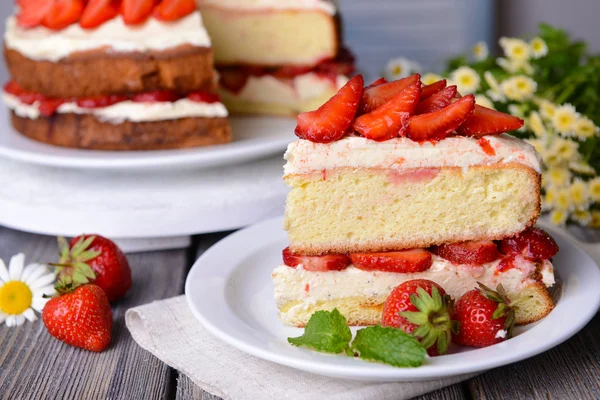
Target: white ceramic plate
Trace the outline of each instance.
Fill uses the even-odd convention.
[[[14,130],[10,122],[9,112],[3,104],[0,108],[0,155],[18,161],[46,166],[85,169],[117,169],[121,170],[179,168],[185,167],[206,168],[241,163],[284,151],[288,143],[294,140],[295,119],[280,117],[230,117],[234,141],[227,144],[177,150],[143,151],[96,151],[66,148],[40,143],[21,135]]]
[[[571,337],[591,319],[600,305],[600,270],[593,260],[566,235],[548,227],[561,249],[553,262],[563,281],[563,292],[554,310],[541,321],[518,329],[515,337],[505,342],[482,349],[463,349],[458,353],[428,359],[423,366],[416,368],[397,368],[343,356],[328,355],[289,345],[285,339],[290,336],[299,336],[303,329],[286,327],[279,321],[273,299],[271,272],[281,261],[281,250],[288,245],[287,236],[282,229],[282,219],[276,217],[230,235],[212,247],[197,260],[187,278],[185,291],[189,306],[199,321],[216,337],[254,356],[302,370],[338,378],[375,381],[405,381],[428,380],[485,370],[522,360],[547,350]]]

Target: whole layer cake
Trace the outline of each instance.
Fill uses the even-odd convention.
[[[335,5],[328,0],[262,0],[258,1],[238,0],[197,0],[215,49],[215,60],[220,76],[220,93],[229,111],[240,113],[283,115],[293,115],[316,108],[337,92],[354,70],[354,58],[341,45],[340,23]]]
[[[58,12],[53,1],[23,4],[18,14],[7,19],[4,39],[5,57],[12,79],[4,88],[3,97],[12,114],[13,125],[22,134],[39,141],[61,146],[108,150],[137,150],[193,147],[228,142],[231,138],[226,109],[217,96],[211,42],[193,0],[180,2],[164,0],[157,4],[143,0],[125,0],[121,2],[73,1]]]
[[[273,271],[274,294],[281,320],[288,325],[303,326],[314,312],[337,308],[352,325],[370,325],[380,323],[384,302],[395,287],[410,280],[425,279],[439,284],[454,300],[481,284],[491,287],[502,285],[510,301],[517,302],[516,323],[524,324],[539,320],[551,311],[554,305],[547,288],[555,284],[551,259],[559,248],[548,234],[533,226],[539,217],[541,159],[532,146],[503,132],[520,128],[524,123],[518,118],[476,105],[473,96],[463,96],[443,80],[424,87],[417,75],[394,82],[378,81],[364,88],[361,76],[354,77],[333,97],[317,110],[299,115],[296,133],[301,139],[290,144],[285,156],[284,180],[291,188],[287,198],[284,226],[288,232],[290,244],[283,252],[283,263]]]

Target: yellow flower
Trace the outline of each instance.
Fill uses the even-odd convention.
[[[542,117],[548,120],[550,120],[554,117],[556,109],[556,106],[552,103],[546,100],[542,100],[539,104],[540,109],[540,113]]]
[[[576,208],[580,209],[587,206],[589,203],[588,188],[585,182],[581,180],[577,180],[573,182],[569,188],[569,193],[573,204]]]
[[[589,210],[577,209],[571,214],[571,218],[583,226],[588,226],[592,219],[592,216],[590,211]]]
[[[581,175],[595,175],[596,171],[590,165],[583,161],[573,161],[569,163],[569,168],[574,172]]]
[[[550,214],[550,221],[555,225],[563,225],[565,224],[568,217],[568,213],[564,210],[553,210]]]
[[[536,137],[543,138],[541,137],[546,137],[547,133],[546,127],[545,127],[543,122],[538,112],[534,111],[529,115],[528,123],[529,127]]]
[[[530,49],[528,44],[524,41],[520,39],[515,38],[511,38],[501,37],[499,43],[503,50],[505,56],[512,60],[521,61],[525,61],[529,60],[530,56]]]
[[[592,210],[591,213],[591,220],[589,224],[590,227],[595,228],[600,228],[600,210]]]
[[[489,53],[489,51],[486,43],[482,41],[478,41],[473,47],[473,54],[474,58],[476,61],[480,61],[484,60],[488,57]]]
[[[554,114],[552,118],[552,123],[555,129],[560,133],[564,135],[568,136],[573,134],[574,126],[579,117],[579,115],[571,104],[565,104],[556,108]]]
[[[478,105],[492,109],[494,109],[495,108],[493,102],[485,96],[483,95],[475,95],[475,101]]]
[[[425,73],[421,78],[421,80],[424,85],[428,85],[432,83],[436,82],[443,79],[441,76],[433,73]]]
[[[543,57],[547,54],[548,50],[548,48],[545,42],[542,38],[538,37],[534,37],[529,43],[530,51],[533,58],[538,59]]]
[[[456,85],[459,92],[464,95],[476,92],[480,86],[480,78],[476,71],[469,67],[464,66],[458,68],[451,73],[450,80]]]
[[[420,65],[415,62],[403,57],[392,59],[387,63],[385,70],[385,75],[388,80],[395,80],[403,78],[411,75],[420,71],[421,69]]]
[[[565,168],[558,168],[550,168],[546,173],[551,184],[557,187],[563,187],[569,184],[571,178],[571,174],[569,170]]]
[[[579,155],[578,151],[579,145],[578,143],[571,140],[556,138],[552,144],[550,150],[550,152],[556,156],[560,161],[576,161],[576,159]]]
[[[552,208],[555,204],[557,196],[557,190],[554,186],[549,186],[545,191],[545,196],[544,194],[542,203],[544,210],[548,210]]]
[[[573,207],[573,203],[571,199],[569,190],[567,189],[559,189],[561,190],[557,190],[556,196],[554,200],[554,204],[557,209],[564,210],[571,210]]]
[[[532,79],[526,76],[522,75],[518,75],[513,77],[509,78],[502,82],[501,86],[504,94],[508,99],[519,101],[525,101],[531,98],[535,92],[537,88],[537,83]]]
[[[590,198],[595,202],[600,202],[600,177],[596,177],[588,182],[588,187]]]
[[[491,72],[486,71],[483,76],[486,82],[490,88],[487,92],[488,97],[495,101],[500,101],[504,102],[506,100],[499,84]]]
[[[496,59],[496,63],[503,69],[507,72],[511,74],[517,73],[521,71],[530,75],[534,73],[533,68],[528,61],[522,61],[500,57]]]
[[[595,136],[598,132],[598,127],[588,118],[584,116],[580,116],[574,124],[573,129],[574,132],[577,137],[583,140]]]

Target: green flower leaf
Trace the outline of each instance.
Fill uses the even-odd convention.
[[[371,361],[375,361],[385,363],[397,367],[418,367],[424,362],[426,351],[419,341],[412,336],[399,329],[388,327],[374,326],[360,329],[357,333],[351,347],[354,352],[359,354],[360,358]]]
[[[296,346],[302,346],[312,348],[318,351],[333,353],[341,353],[347,349],[352,338],[352,334],[347,324],[345,317],[336,309],[332,311],[318,311],[313,314],[306,325],[304,335],[293,338],[288,338],[289,343]]]

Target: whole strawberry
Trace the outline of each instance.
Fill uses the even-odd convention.
[[[460,345],[478,347],[486,347],[503,341],[511,337],[514,324],[514,308],[510,307],[508,299],[502,285],[498,286],[497,291],[492,290],[479,282],[479,287],[464,294],[455,304],[453,318],[460,322],[460,331],[452,335],[453,342]]]
[[[127,258],[115,243],[108,239],[99,235],[82,235],[72,239],[69,245],[64,238],[59,238],[60,260],[58,264],[51,264],[58,268],[58,279],[78,285],[91,282],[103,289],[111,302],[125,295],[131,286],[131,272]]]
[[[103,290],[98,286],[91,284],[86,284],[73,289],[73,285],[67,284],[62,287],[60,281],[56,288],[60,296],[51,299],[47,302],[42,312],[42,319],[50,334],[56,338],[70,345],[92,351],[100,352],[107,348],[111,340],[112,314],[108,300]]]
[[[401,329],[417,337],[430,356],[445,354],[451,338],[451,332],[458,332],[458,324],[451,320],[452,310],[452,301],[443,288],[434,282],[424,279],[417,279],[404,282],[394,289],[384,303],[382,318],[382,325]]]

